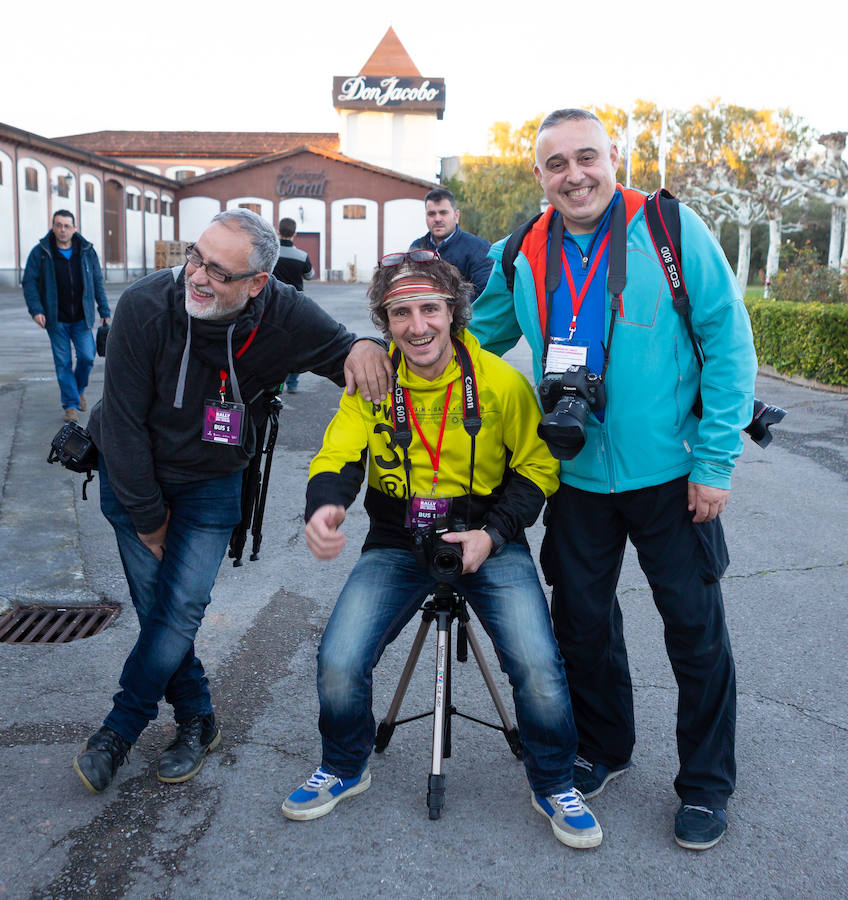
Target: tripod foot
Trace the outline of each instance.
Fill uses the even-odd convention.
[[[386,748],[393,735],[395,728],[395,724],[389,724],[384,721],[379,724],[377,729],[374,747],[375,753],[382,753]]]
[[[523,752],[520,741],[519,731],[517,727],[513,727],[512,729],[504,732],[508,744],[511,751],[517,759],[521,760],[523,757]]]
[[[445,782],[445,776],[430,774],[428,780],[428,787],[427,802],[429,813],[429,819],[434,820],[439,819],[441,809],[444,804]]]

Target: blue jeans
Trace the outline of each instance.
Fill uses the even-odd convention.
[[[488,559],[475,574],[462,575],[455,581],[492,640],[502,668],[511,682],[528,781],[535,792],[546,795],[571,789],[577,738],[564,666],[554,639],[547,605],[528,549],[511,542],[500,555]],[[343,779],[358,776],[365,768],[377,733],[372,710],[372,671],[386,646],[399,635],[437,582],[417,565],[410,550],[380,548],[363,553],[350,574],[328,622],[318,652],[319,727],[322,738],[322,769]]]
[[[194,640],[210,598],[210,593],[232,531],[241,518],[241,472],[221,478],[180,484],[159,483],[171,513],[166,539],[166,550],[161,564],[138,537],[129,515],[113,494],[101,456],[100,463],[100,508],[114,529],[131,596],[139,620],[140,634],[126,661],[120,680],[121,690],[113,698],[113,709],[103,722],[133,744],[148,723],[157,717],[159,701],[163,698],[173,706],[176,721],[182,722],[196,715],[209,715],[212,711],[211,696],[202,664],[195,654]]]
[[[80,408],[80,395],[85,392],[95,357],[95,340],[84,319],[73,323],[55,322],[48,330],[55,369],[60,390],[62,408]],[[76,354],[76,366],[72,365],[71,343]]]

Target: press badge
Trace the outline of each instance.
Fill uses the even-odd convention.
[[[245,407],[242,403],[213,400],[206,400],[204,406],[204,415],[202,441],[226,444],[232,446],[241,446]]]
[[[448,497],[423,497],[415,496],[410,503],[408,527],[417,530],[434,526],[445,527],[451,510],[452,498]]]
[[[585,366],[587,363],[589,344],[585,341],[568,340],[564,338],[551,337],[547,351],[545,374],[564,372],[570,365]]]

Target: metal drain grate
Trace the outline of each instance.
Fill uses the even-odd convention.
[[[20,644],[53,644],[69,642],[92,636],[101,632],[114,620],[120,610],[119,606],[73,607],[68,608],[28,606],[16,608],[0,618],[0,642]]]

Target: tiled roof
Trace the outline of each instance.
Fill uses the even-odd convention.
[[[424,187],[433,188],[437,184],[404,173],[384,168],[359,160],[348,157],[336,152],[313,146],[301,146],[261,158],[257,158],[206,173],[187,180],[184,184],[188,187],[204,182],[215,180],[235,174],[254,167],[261,166],[294,156],[303,153],[308,153],[366,170],[378,175],[385,176]]]
[[[100,131],[54,138],[63,143],[103,155],[147,157],[164,156],[252,158],[280,152],[306,144],[332,150],[339,150],[339,137],[337,133],[260,132],[139,131]]]
[[[420,72],[396,34],[390,26],[385,35],[360,71],[360,75],[395,75],[401,77],[422,77]]]

